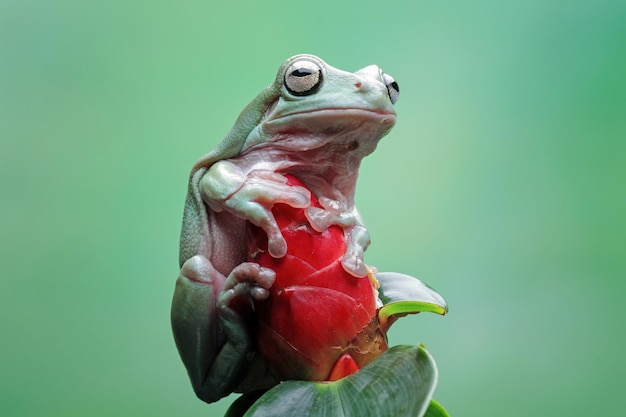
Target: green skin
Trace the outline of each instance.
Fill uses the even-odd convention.
[[[310,55],[298,55],[287,60],[279,69],[275,81],[260,93],[242,112],[231,130],[218,147],[200,159],[191,170],[180,244],[180,271],[173,299],[171,318],[175,340],[197,396],[207,402],[214,402],[231,393],[271,387],[277,383],[254,348],[254,338],[251,329],[251,300],[263,301],[275,279],[274,271],[247,261],[246,223],[250,222],[262,228],[268,235],[268,250],[273,257],[283,257],[287,247],[270,210],[277,202],[303,209],[313,227],[321,231],[334,224],[343,226],[348,249],[342,263],[345,270],[358,278],[367,275],[363,254],[369,244],[369,235],[354,204],[354,193],[361,159],[375,150],[378,141],[395,125],[394,103],[397,98],[397,84],[376,66],[369,66],[353,73],[341,71]],[[298,177],[308,188],[286,185],[286,173]],[[323,208],[310,207],[310,192],[315,194]]]

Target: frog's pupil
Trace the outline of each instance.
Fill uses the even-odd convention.
[[[292,72],[292,75],[298,77],[303,77],[311,75],[313,72],[312,70],[305,68],[300,68],[302,69],[297,69]]]

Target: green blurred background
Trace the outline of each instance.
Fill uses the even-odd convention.
[[[302,52],[317,54],[333,66],[350,71],[375,63],[397,79],[401,88],[397,126],[362,166],[357,202],[373,238],[366,260],[384,270],[402,271],[422,278],[446,297],[451,307],[448,317],[420,315],[403,319],[390,331],[391,344],[425,342],[441,368],[436,397],[454,416],[617,415],[623,410],[624,314],[621,305],[626,294],[626,4],[622,1],[366,1],[279,2],[0,0],[0,258],[0,414],[10,416],[221,416],[234,396],[209,406],[195,399],[169,333],[169,304],[177,272],[178,235],[188,172],[195,160],[218,143],[242,108],[273,78],[279,65],[289,56]]]

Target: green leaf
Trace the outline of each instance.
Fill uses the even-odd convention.
[[[430,404],[426,412],[423,417],[450,417],[446,410],[437,402],[435,400],[431,400]]]
[[[423,416],[431,402],[431,397],[437,381],[437,371],[435,362],[423,347],[395,346],[385,352],[374,361],[356,373],[334,382],[285,381],[271,389],[255,402],[243,416],[248,417],[301,416],[316,417],[372,417]],[[240,415],[228,411],[227,416],[232,417]]]
[[[390,272],[376,274],[376,277],[380,284],[379,296],[384,305],[379,311],[379,318],[382,328],[386,330],[389,326],[388,321],[391,316],[413,314],[421,312],[432,312],[443,315],[448,312],[447,304],[442,296],[418,279],[408,275]]]
[[[390,272],[385,272],[374,275],[380,284],[379,296],[383,304],[405,301],[413,301],[433,304],[439,306],[446,312],[448,311],[447,305],[443,297],[434,290],[416,278],[405,274]]]

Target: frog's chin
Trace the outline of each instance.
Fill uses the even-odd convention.
[[[263,131],[268,135],[287,134],[315,134],[320,133],[329,135],[360,131],[369,135],[381,137],[385,134],[394,126],[396,119],[395,113],[369,109],[355,108],[326,108],[313,110],[296,112],[280,116],[276,118],[268,117],[262,124]]]

